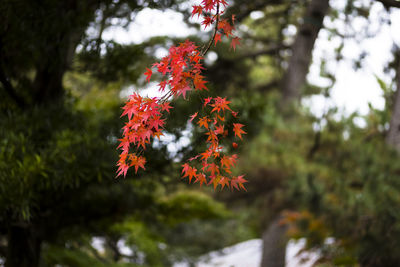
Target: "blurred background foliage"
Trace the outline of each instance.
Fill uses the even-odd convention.
[[[282,253],[275,253],[277,260],[268,256],[271,242],[287,242],[288,238],[307,237],[307,249],[318,249],[321,254],[317,266],[397,266],[400,261],[400,194],[398,146],[387,139],[395,123],[400,71],[398,50],[389,51],[393,56],[386,69],[393,82],[388,84],[382,77],[376,77],[385,100],[385,107],[381,110],[371,106],[367,115],[355,113],[344,115],[335,107],[326,108],[321,116],[314,114],[301,100],[317,95],[329,99],[336,78],[326,66],[328,60],[343,61],[342,50],[346,39],[364,40],[377,34],[367,28],[342,35],[340,28],[323,25],[322,20],[351,22],[356,19],[370,20],[370,11],[373,5],[385,5],[380,18],[383,23],[390,23],[387,14],[399,5],[390,0],[374,1],[347,0],[342,10],[329,5],[329,1],[304,0],[298,1],[280,0],[234,1],[227,13],[236,14],[242,45],[233,54],[227,42],[212,50],[216,59],[206,61],[210,92],[191,95],[190,101],[180,100],[175,102],[165,130],[170,140],[189,139],[188,145],[175,145],[172,150],[168,142],[158,142],[146,151],[147,168],[136,175],[129,173],[126,179],[115,179],[118,139],[124,122],[120,117],[123,96],[133,87],[144,86],[143,70],[156,60],[157,51],[185,39],[168,36],[154,37],[137,44],[123,44],[103,39],[104,30],[117,25],[127,27],[143,9],[173,10],[182,13],[187,25],[199,29],[191,20],[187,2],[179,0],[130,1],[120,0],[67,0],[61,1],[3,0],[0,6],[0,109],[0,263],[8,267],[22,266],[170,266],[176,262],[185,261],[194,265],[198,256],[251,238],[264,238],[263,266],[283,266],[279,258]],[[234,109],[240,112],[240,122],[246,125],[246,140],[237,150],[241,157],[238,172],[245,173],[248,180],[247,192],[214,191],[206,187],[200,188],[180,179],[180,166],[184,160],[198,152],[204,144],[202,133],[186,121],[201,105],[201,96],[229,96]],[[330,86],[321,87],[308,83],[306,78],[316,37],[322,27],[331,37],[341,40],[335,50],[335,59],[321,58],[320,75],[330,81]],[[354,69],[363,67],[365,54],[360,50],[360,58],[354,61]],[[188,37],[200,44],[206,33]],[[286,84],[287,80],[298,81],[293,88]]]

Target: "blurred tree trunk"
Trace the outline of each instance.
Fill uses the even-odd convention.
[[[289,104],[300,99],[301,95],[301,90],[305,82],[308,71],[312,58],[312,52],[319,32],[323,25],[323,18],[327,15],[329,8],[329,0],[312,0],[306,9],[302,25],[299,26],[295,40],[292,47],[292,55],[289,61],[288,67],[282,81],[282,102],[284,105]],[[280,224],[281,214],[277,214],[263,234],[263,251],[261,267],[285,267],[286,247],[288,239],[286,235],[286,227]]]
[[[323,20],[329,9],[329,0],[312,0],[307,8],[305,15],[303,19],[303,24],[298,29],[296,38],[292,46],[292,55],[289,61],[288,67],[282,81],[282,91],[283,103],[286,104],[300,99],[302,86],[304,85],[308,71],[312,58],[312,52],[319,32],[323,25]]]
[[[396,92],[394,98],[392,114],[389,131],[386,140],[388,145],[391,146],[400,152],[400,59],[398,59],[398,64],[396,74]]]
[[[6,259],[5,267],[35,267],[39,266],[40,252],[41,241],[36,232],[31,227],[23,226],[10,226],[8,234],[7,255]]]
[[[35,55],[28,55],[32,65],[33,80],[24,80],[24,85],[30,89],[25,96],[30,96],[26,102],[15,93],[11,80],[4,71],[5,67],[13,68],[4,63],[4,58],[0,58],[0,82],[20,107],[24,107],[26,103],[33,106],[42,105],[47,105],[54,102],[61,103],[64,93],[62,81],[65,73],[72,63],[76,48],[84,34],[87,27],[94,17],[100,1],[94,0],[81,1],[73,0],[65,1],[46,1],[38,5],[37,9],[28,17],[17,17],[24,7],[28,10],[32,7],[30,1],[22,1],[16,5],[12,5],[10,0],[2,11],[7,15],[4,24],[9,25],[14,25],[13,31],[4,30],[0,32],[0,56],[10,54],[11,60],[13,55],[11,50],[13,43],[18,44],[25,41],[22,35],[20,40],[16,33],[22,34],[29,31],[33,32],[38,36],[38,40],[31,45],[34,49]],[[9,225],[7,229],[6,267],[36,267],[40,265],[41,251],[41,245],[45,238],[30,221],[18,221]],[[10,42],[4,51],[5,40]],[[52,21],[55,16],[58,21]],[[17,61],[16,66],[20,67]]]
[[[270,224],[267,230],[263,234],[263,247],[261,267],[280,267],[285,266],[286,250],[286,246],[288,239],[286,235],[287,226],[280,223],[281,219],[281,216],[277,216]]]
[[[34,104],[42,104],[51,101],[53,102],[62,99],[64,92],[62,81],[65,73],[71,65],[76,47],[84,33],[85,27],[80,27],[82,28],[75,29],[65,32],[60,32],[56,33],[51,37],[57,39],[58,46],[53,44],[50,39],[48,43],[43,49],[43,54],[49,55],[39,63],[36,68],[36,75],[33,84],[35,94],[34,99]]]

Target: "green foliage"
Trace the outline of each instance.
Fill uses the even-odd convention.
[[[45,253],[43,261],[46,266],[53,266],[59,264],[66,266],[70,266],[83,267],[87,266],[102,267],[131,267],[144,266],[131,263],[114,263],[101,258],[96,257],[96,252],[86,252],[80,247],[75,248],[72,246],[69,248],[54,246],[50,246],[45,249]]]
[[[292,224],[291,236],[308,238],[308,248],[320,248],[324,256],[318,266],[398,266],[400,243],[400,219],[396,207],[400,206],[399,156],[384,143],[393,104],[393,86],[377,76],[386,104],[384,111],[370,107],[370,112],[364,116],[353,114],[344,117],[333,108],[318,119],[302,107],[281,112],[278,86],[291,51],[289,45],[295,36],[288,30],[299,24],[305,1],[271,1],[260,6],[260,1],[237,1],[229,12],[238,14],[243,43],[234,56],[227,52],[229,43],[216,48],[218,60],[209,64],[207,72],[212,96],[226,94],[232,98],[232,109],[240,111],[241,123],[246,125],[248,142],[236,150],[243,153],[240,172],[247,172],[248,193],[213,193],[216,198],[227,203],[222,205],[210,196],[212,192],[190,190],[179,181],[179,160],[202,150],[201,133],[190,129],[191,144],[172,155],[163,144],[148,149],[149,171],[115,181],[116,144],[120,134],[120,91],[133,84],[142,85],[141,75],[158,48],[166,46],[172,38],[165,37],[153,38],[140,44],[123,45],[102,40],[100,32],[113,24],[114,19],[125,25],[144,7],[181,8],[178,1],[54,1],[4,0],[0,6],[0,16],[3,20],[0,30],[0,74],[5,76],[24,103],[20,104],[5,90],[4,81],[0,85],[0,222],[0,257],[5,258],[6,240],[13,227],[23,226],[37,233],[42,245],[41,266],[170,266],[174,261],[185,260],[193,263],[199,255],[261,234],[265,223],[284,208],[299,213],[301,218]],[[175,102],[166,129],[178,139],[187,127],[187,114],[193,114],[195,107],[202,105],[200,97],[194,96],[188,101],[182,100]],[[344,10],[332,10],[329,17],[338,19],[345,13],[348,20],[359,17],[369,18],[370,5],[349,0]],[[306,94],[322,94],[329,98],[329,89],[306,85]],[[327,58],[322,60],[321,75],[334,83],[336,77],[326,71]],[[117,242],[124,242],[133,255],[122,255]],[[93,237],[104,241],[104,250],[97,251],[93,245]],[[342,59],[343,41],[336,48],[336,60]],[[246,16],[256,9],[263,15],[253,19]],[[354,64],[355,68],[363,67],[363,58],[361,54]],[[330,28],[330,38],[340,35],[340,29]],[[89,25],[97,31],[94,37],[85,32]],[[334,243],[324,244],[326,237],[334,237]],[[59,84],[63,94],[53,95]],[[20,256],[25,257],[30,254],[27,248]]]
[[[253,177],[248,189],[251,194],[262,194],[267,201],[262,208],[268,210],[266,217],[271,216],[282,209],[303,210],[310,211],[315,217],[296,221],[296,232],[290,232],[293,237],[307,237],[310,248],[317,245],[324,248],[325,259],[339,265],[367,262],[382,266],[394,266],[398,259],[396,251],[400,250],[400,243],[397,241],[400,235],[399,219],[394,207],[400,206],[400,185],[398,177],[400,167],[398,154],[385,144],[385,126],[388,122],[387,111],[371,109],[369,115],[361,116],[356,114],[338,119],[337,113],[332,109],[320,121],[304,111],[297,113],[293,120],[278,113],[274,97],[270,97],[270,103],[265,105],[263,122],[264,130],[245,148],[246,154],[242,167]],[[331,236],[336,240],[332,246],[323,245],[324,240]],[[359,126],[360,120],[365,122],[366,126]]]

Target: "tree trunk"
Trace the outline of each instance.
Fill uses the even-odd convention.
[[[7,257],[6,260],[5,267],[35,267],[39,266],[40,252],[41,241],[35,232],[31,227],[15,226],[11,226],[8,233]]]
[[[267,230],[263,235],[263,247],[261,267],[281,267],[285,266],[286,250],[286,246],[288,239],[287,235],[286,237],[287,225],[280,224],[281,218],[282,220],[281,216],[276,216],[269,226]]]
[[[305,82],[308,71],[312,58],[312,52],[319,32],[323,25],[323,20],[329,10],[329,0],[311,0],[305,12],[303,20],[303,24],[299,26],[295,40],[292,47],[292,55],[289,60],[288,67],[282,81],[282,101],[283,107],[287,104],[289,104],[299,100],[301,96],[301,90]],[[286,227],[279,224],[281,216],[277,215],[269,226],[267,230],[263,235],[263,251],[261,267],[285,267],[286,246],[288,239],[286,235]]]
[[[292,47],[292,55],[289,61],[288,68],[282,80],[283,103],[287,104],[300,99],[301,94],[301,90],[306,80],[306,76],[312,59],[312,52],[319,32],[323,25],[323,20],[329,9],[329,0],[312,0],[307,8],[303,21],[303,23],[298,29],[297,35]]]
[[[81,27],[68,32],[63,33],[61,32],[57,34],[57,37],[59,45],[49,45],[43,53],[48,55],[46,59],[39,63],[36,70],[36,74],[34,82],[35,97],[34,102],[38,104],[42,104],[49,101],[54,102],[62,98],[64,94],[64,91],[62,83],[64,74],[71,65],[75,50],[84,32],[85,28]],[[48,42],[51,44],[51,41]]]
[[[400,152],[400,58],[398,61],[397,74],[396,72],[397,84],[396,82],[397,92],[396,90],[394,101],[392,114],[389,131],[387,137],[386,141],[389,146],[391,146]]]

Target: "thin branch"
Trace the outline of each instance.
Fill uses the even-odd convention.
[[[216,22],[213,35],[209,43],[208,44],[208,45],[204,52],[201,53],[201,56],[204,57],[206,53],[207,53],[211,46],[215,38],[216,34],[218,30],[219,16],[219,4],[217,5],[216,18]]]
[[[400,1],[394,0],[377,0],[377,1],[382,3],[386,8],[393,7],[400,8]]]

